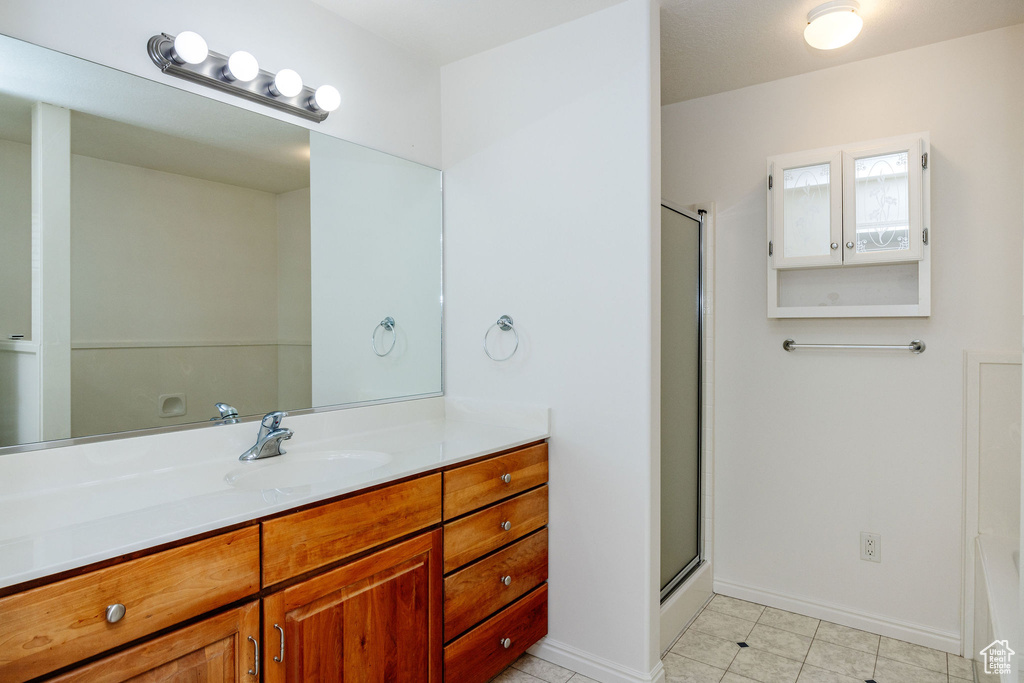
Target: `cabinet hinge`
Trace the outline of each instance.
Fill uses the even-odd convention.
[[[769,174],[768,179],[768,191],[772,190],[773,186],[773,178],[772,174]]]
[[[922,169],[927,169],[928,167],[928,160],[929,154],[927,153],[923,153],[921,157],[921,161]]]
[[[923,244],[927,245],[929,242],[929,232],[928,228],[924,228],[922,234],[922,240]]]
[[[768,255],[771,256],[773,255],[773,241],[769,241],[768,250]]]

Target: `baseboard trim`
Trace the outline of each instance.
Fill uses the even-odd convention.
[[[758,587],[746,585],[716,578],[714,582],[715,593],[746,600],[863,630],[954,654],[961,654],[961,637],[959,633],[947,632],[916,624],[856,610],[843,606],[780,593]]]
[[[665,683],[665,673],[660,660],[651,672],[644,673],[624,667],[611,661],[546,637],[529,649],[529,653],[557,665],[567,668],[603,683]]]

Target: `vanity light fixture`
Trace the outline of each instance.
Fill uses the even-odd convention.
[[[303,87],[302,79],[296,71],[286,68],[277,73],[269,88],[270,93],[276,97],[294,97],[302,91]]]
[[[243,51],[236,51],[229,56],[227,64],[223,70],[223,74],[224,78],[230,81],[239,81],[246,83],[256,78],[259,74],[259,66],[257,61],[254,56],[247,52]]]
[[[831,50],[847,45],[859,35],[863,26],[863,21],[857,13],[860,4],[854,0],[832,0],[816,7],[807,14],[808,23],[804,31],[804,39],[811,47],[821,50]]]
[[[315,89],[305,85],[298,73],[290,69],[283,69],[276,74],[260,69],[256,58],[246,51],[235,51],[230,57],[209,50],[205,40],[194,32],[184,31],[175,36],[164,33],[153,36],[148,43],[148,53],[153,62],[165,73],[234,94],[320,123],[340,106],[341,96],[337,89],[328,85]]]

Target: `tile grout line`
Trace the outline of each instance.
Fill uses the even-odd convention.
[[[819,619],[814,633],[811,637],[811,643],[809,644],[808,649],[804,656],[800,669],[798,672],[796,681],[793,683],[798,683],[800,677],[802,673],[803,669],[806,664],[806,660],[809,655],[809,650],[813,645],[818,633],[821,624],[821,620]]]

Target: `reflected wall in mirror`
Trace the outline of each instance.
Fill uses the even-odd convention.
[[[441,392],[441,172],[268,117],[8,38],[0,39],[0,237],[0,287],[0,447],[208,421],[220,401],[234,405],[242,415],[436,394]],[[394,349],[379,357],[370,342],[375,329],[378,350]],[[389,331],[377,325],[388,316],[397,322]]]

